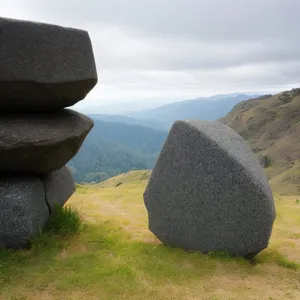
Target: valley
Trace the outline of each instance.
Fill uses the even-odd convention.
[[[169,128],[173,121],[177,119],[189,119],[218,120],[232,128],[246,140],[250,147],[258,156],[261,160],[272,187],[274,191],[283,194],[299,194],[300,180],[300,122],[300,102],[299,89],[293,89],[274,95],[266,95],[248,99],[249,95],[221,96],[209,100],[188,100],[163,106],[151,111],[136,113],[132,116],[112,115],[91,115],[95,124],[79,152],[68,164],[72,171],[75,180],[79,183],[101,182],[111,177],[131,170],[152,169],[167,136]],[[162,123],[163,120],[167,121],[163,127]]]

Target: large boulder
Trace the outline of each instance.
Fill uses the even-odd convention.
[[[233,255],[252,257],[263,249],[267,248],[275,216],[275,209],[272,193],[267,179],[257,157],[249,148],[243,138],[227,126],[218,122],[204,121],[176,121],[172,127],[152,173],[144,194],[144,200],[148,213],[150,230],[165,244],[190,250],[205,253],[212,251],[224,251]]]
[[[48,207],[45,200],[45,191],[43,183],[37,178],[28,176],[24,177],[0,177],[0,245],[9,248],[23,248],[28,246],[30,238],[35,236],[45,225],[48,221],[49,213]]]
[[[93,126],[93,121],[89,118],[75,111],[65,109],[55,113],[23,114],[2,114],[0,117],[0,172],[12,173],[47,174],[51,172],[62,168],[79,150],[86,136]]]
[[[65,166],[61,169],[53,172],[47,175],[40,176],[40,178],[43,182],[45,186],[46,196],[46,200],[49,207],[51,214],[54,210],[56,205],[63,206],[71,196],[76,190],[76,186],[70,170]]]
[[[5,18],[0,18],[0,108],[1,112],[8,111],[40,111],[55,110],[74,105],[78,101],[84,99],[89,92],[97,83],[97,75],[94,56],[91,41],[89,35],[86,31],[54,25],[41,23],[24,21]]]

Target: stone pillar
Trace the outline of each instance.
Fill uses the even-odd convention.
[[[67,108],[84,99],[97,83],[97,73],[91,41],[87,31],[48,24],[3,18],[0,18],[0,172],[0,245],[9,248],[18,248],[27,247],[29,238],[35,236],[45,225],[56,204],[63,206],[76,189],[75,182],[66,164],[79,150],[85,138],[93,126],[93,121],[84,115]]]

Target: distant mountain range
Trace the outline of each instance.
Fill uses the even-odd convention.
[[[164,122],[160,122],[158,121],[145,118],[146,119],[138,119],[131,117],[123,115],[119,115],[101,114],[88,114],[89,117],[93,119],[111,123],[121,123],[129,125],[138,125],[155,129],[162,130],[166,130]]]
[[[219,95],[206,98],[201,98],[190,100],[182,101],[174,103],[161,106],[155,109],[133,112],[129,116],[140,120],[149,119],[154,120],[164,125],[167,130],[176,120],[185,119],[216,120],[227,114],[231,110],[233,106],[242,101],[247,100],[253,97],[249,95],[244,94],[232,95],[234,96]]]
[[[253,96],[242,94],[236,94],[232,95],[219,95],[211,97],[183,101],[161,106],[155,109],[139,111],[130,113],[130,116],[120,115],[92,114],[88,115],[94,120],[94,127],[87,137],[82,147],[78,153],[68,164],[72,171],[77,182],[99,182],[121,173],[136,169],[151,169],[154,165],[157,157],[167,136],[168,130],[175,120],[182,119],[192,119],[215,120],[227,114],[236,104]]]
[[[122,173],[132,170],[141,169],[151,169],[154,165],[160,150],[167,136],[167,132],[157,130],[143,126],[138,125],[109,122],[103,122],[94,118],[94,127],[87,137],[78,153],[68,164],[72,172],[76,182],[99,182],[116,175]]]
[[[236,104],[244,100],[259,96],[260,95],[234,94],[228,95],[217,95],[210,97],[187,100],[164,105],[154,109],[141,110],[128,113],[127,115],[115,115],[97,114],[89,115],[93,118],[108,122],[118,122],[128,124],[137,124],[157,129],[168,130],[175,121],[181,119],[192,119],[215,120],[227,114],[232,108]]]

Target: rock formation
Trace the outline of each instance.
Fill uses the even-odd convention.
[[[51,111],[74,105],[78,101],[84,99],[87,94],[97,84],[97,75],[91,42],[88,33],[85,31],[71,28],[66,28],[54,25],[23,21],[4,18],[0,18],[0,83],[1,97],[0,106],[1,112],[6,111]]]
[[[165,244],[190,250],[205,253],[212,251],[224,251],[233,255],[252,257],[268,246],[269,241],[275,216],[275,208],[271,189],[258,158],[249,148],[243,138],[227,126],[219,122],[201,121],[177,121],[173,125],[152,173],[144,194],[144,200],[148,213],[150,230]]]
[[[92,45],[87,31],[47,24],[3,18],[0,18],[0,108],[1,112],[0,119],[0,246],[12,248],[28,247],[30,238],[34,237],[45,225],[55,205],[63,206],[76,189],[74,180],[69,170],[65,165],[79,150],[85,138],[93,126],[93,121],[82,114],[66,108],[85,98],[98,81]]]
[[[20,113],[12,113],[1,116],[0,121],[0,170],[3,172],[22,172],[38,174],[45,174],[61,168],[77,153],[86,136],[93,126],[93,122],[87,117],[77,112],[67,109],[63,109],[58,111],[50,113],[32,113],[28,114]]]

